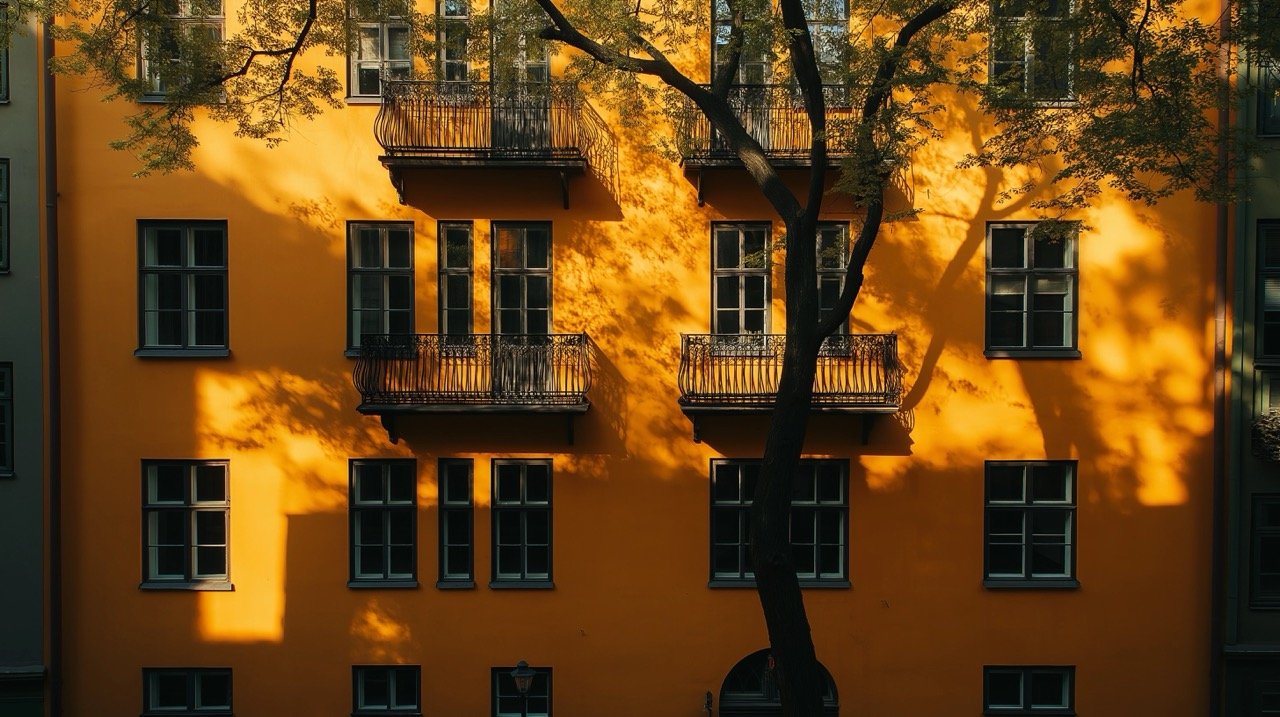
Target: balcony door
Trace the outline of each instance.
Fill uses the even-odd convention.
[[[745,40],[736,75],[726,98],[747,131],[768,152],[772,146],[771,128],[771,106],[774,101],[769,83],[772,72],[773,58],[768,38],[748,36]],[[732,17],[726,0],[712,0],[714,31],[712,53],[712,67],[717,72],[728,59],[728,47],[731,37]],[[713,152],[725,153],[729,151],[729,143],[712,130],[711,148]]]
[[[554,382],[551,331],[551,301],[552,279],[551,256],[551,228],[549,223],[495,223],[493,227],[493,347],[492,351],[493,391],[498,396],[515,397],[552,390]]]
[[[513,17],[511,3],[496,3],[500,24],[495,28],[491,62],[493,70],[491,139],[493,148],[504,153],[537,155],[549,152],[551,148],[551,93],[547,44],[533,33],[520,31],[525,24],[520,17]]]
[[[717,352],[748,350],[758,351],[767,348],[770,325],[770,254],[769,247],[770,225],[766,223],[718,223],[713,225],[712,248],[712,333],[716,335],[713,346]]]

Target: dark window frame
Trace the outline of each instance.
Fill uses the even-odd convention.
[[[1280,555],[1280,494],[1274,493],[1252,495],[1250,520],[1249,595],[1250,608],[1262,610],[1280,610],[1280,588],[1265,591],[1261,584],[1265,577],[1280,584],[1280,572],[1265,571],[1262,559],[1262,543],[1267,539],[1275,545],[1274,549]],[[1268,511],[1273,511],[1278,516],[1275,525],[1262,525],[1261,517]]]
[[[186,358],[226,357],[230,355],[229,258],[229,234],[227,220],[194,220],[184,219],[162,220],[138,220],[138,347],[133,354],[139,357]],[[148,343],[147,313],[173,312],[174,308],[160,309],[158,295],[155,309],[148,308],[148,279],[152,277],[177,276],[182,282],[180,306],[176,309],[180,314],[181,344]],[[147,258],[147,238],[160,230],[179,230],[182,237],[178,264],[149,264]],[[194,231],[221,230],[222,265],[194,264]],[[221,313],[222,344],[200,344],[193,340],[191,323],[196,312]],[[221,277],[221,309],[201,309],[197,307],[197,297],[192,281],[200,277]]]
[[[824,320],[833,307],[827,299],[837,300],[844,287],[851,247],[849,238],[851,225],[847,222],[822,221],[817,224],[817,250],[818,254],[816,263],[819,303],[819,321]],[[847,316],[835,331],[836,335],[847,335],[850,331],[851,316]],[[824,233],[833,231],[837,232],[834,248],[823,248]],[[824,296],[824,286],[833,286],[835,296]],[[838,261],[824,267],[824,261],[832,258],[833,250]]]
[[[751,468],[758,473],[761,463],[758,459],[712,459],[710,466],[709,495],[709,588],[750,588],[756,584],[750,565],[748,522],[752,500],[747,497],[743,489],[742,470]],[[814,489],[812,500],[798,500],[793,493],[791,516],[793,520],[798,509],[815,514],[814,533],[820,532],[818,516],[835,515],[839,518],[840,573],[824,577],[820,569],[823,544],[817,536],[812,545],[814,569],[811,574],[799,574],[800,586],[808,588],[847,588],[851,586],[849,576],[850,536],[849,463],[847,459],[806,459],[801,460],[801,471],[813,470]],[[737,524],[736,559],[740,569],[735,577],[717,569],[717,546],[729,547],[730,543],[717,543],[717,526],[730,515]],[[817,471],[821,468],[835,468],[839,470],[840,496],[838,500],[820,500]],[[738,477],[738,501],[717,501],[716,482],[721,468],[736,470]],[[793,537],[790,532],[795,526],[792,522],[789,531],[789,541]]]
[[[1078,547],[1077,523],[1078,497],[1078,462],[1074,460],[1037,460],[1033,461],[993,460],[984,462],[983,585],[989,588],[1051,588],[1074,589],[1079,587],[1076,570]],[[1034,548],[1036,544],[1032,516],[1038,512],[1066,512],[1064,544],[1066,574],[1038,574],[1032,567]],[[996,512],[1008,513],[1018,510],[1022,515],[1020,545],[1022,552],[1022,570],[1020,574],[993,574],[991,555],[992,545],[1010,545],[1014,543],[993,543],[992,515]],[[1039,500],[1032,494],[1034,471],[1038,468],[1062,469],[1065,480],[1065,499],[1061,501]],[[1022,470],[1022,497],[1020,501],[992,500],[992,468],[1018,468]]]
[[[490,503],[491,525],[491,575],[490,588],[518,588],[549,589],[554,588],[554,539],[553,504],[554,468],[552,459],[494,459],[491,463],[491,499]],[[500,575],[499,551],[503,546],[500,542],[499,537],[502,516],[507,513],[516,513],[520,515],[521,550],[526,551],[530,546],[527,535],[529,514],[546,513],[546,574],[542,576],[529,570],[527,552],[522,552],[520,576]],[[502,500],[499,485],[501,467],[514,465],[520,467],[520,500],[506,502]],[[547,477],[547,496],[545,502],[532,502],[527,498],[528,478],[528,466],[545,466]]]
[[[1258,87],[1256,96],[1257,106],[1257,134],[1261,137],[1280,137],[1280,59],[1274,60],[1265,59],[1258,63]],[[1269,93],[1274,98],[1271,102],[1266,101]]]
[[[988,52],[988,91],[992,93],[994,101],[1003,105],[1041,107],[1066,107],[1074,105],[1077,100],[1075,92],[1075,35],[1072,25],[1074,11],[1073,0],[992,0],[990,12],[992,24]],[[1035,87],[1037,74],[1034,70],[1045,65],[1037,50],[1040,45],[1038,39],[1047,35],[1055,38],[1062,34],[1067,45],[1066,68],[1066,88],[1058,94],[1039,96]],[[1043,13],[1027,14],[1024,7],[1022,14],[1002,13],[1003,6],[1029,5],[1034,3],[1041,5],[1062,4],[1059,14]],[[998,42],[1021,40],[1021,59],[999,59]],[[1000,65],[1007,65],[1009,69],[1021,67],[1017,75],[1021,87],[1016,90],[1005,90],[1001,80],[1009,70],[1000,71]]]
[[[15,406],[13,372],[13,366],[11,362],[0,362],[0,478],[11,478],[15,476],[16,466],[15,458],[16,448],[14,441],[14,424]]]
[[[200,590],[229,591],[234,589],[230,577],[231,530],[230,519],[230,461],[226,459],[142,459],[141,464],[142,516],[142,581],[139,588],[151,590]],[[160,492],[158,488],[159,469],[164,467],[181,468],[184,473],[183,497],[180,501],[153,499],[151,488],[153,475],[157,478],[156,496]],[[181,545],[160,543],[160,537],[152,529],[152,516],[166,512],[180,512],[184,514],[183,527],[183,541]],[[182,547],[184,556],[181,575],[153,573],[152,547]],[[199,468],[221,467],[223,484],[221,500],[202,500],[198,498],[196,485]],[[197,543],[199,530],[197,515],[203,513],[220,513],[223,518],[223,543]],[[198,575],[194,563],[198,559],[192,555],[201,547],[222,547],[223,569],[221,574]]]
[[[391,335],[389,315],[393,312],[407,313],[409,332],[405,335],[412,335],[416,330],[416,227],[413,221],[347,221],[346,241],[347,255],[346,357],[357,357],[361,348],[359,338],[355,333],[357,310],[371,313],[370,309],[356,309],[356,277],[376,277],[381,279],[384,304],[378,311],[383,325],[381,333]],[[366,228],[378,230],[380,253],[380,267],[355,267],[356,244],[359,230]],[[389,257],[387,232],[392,229],[409,231],[408,244],[407,267],[387,267]],[[390,307],[389,282],[394,277],[408,278],[408,309]]]
[[[0,158],[0,274],[9,273],[11,261],[11,237],[10,214],[12,179],[10,163],[10,158]],[[7,48],[0,47],[0,92],[4,89],[6,82],[4,75],[6,66],[3,60]],[[1,12],[4,4],[0,4]]]
[[[417,498],[418,486],[416,459],[394,459],[354,458],[349,460],[348,506],[349,522],[348,548],[349,562],[349,587],[362,588],[413,588],[418,586],[418,502]],[[392,574],[391,552],[394,547],[406,547],[391,542],[392,518],[408,515],[410,542],[409,546],[411,571],[408,575]],[[382,481],[381,500],[362,500],[357,484],[361,469],[376,468]],[[377,543],[366,540],[357,543],[361,517],[367,513],[381,513],[381,534]],[[361,548],[380,546],[383,569],[378,574],[360,571],[361,562],[357,554]],[[407,476],[396,474],[405,470],[411,480],[410,498],[408,502],[392,499],[391,480]]]
[[[1280,219],[1267,219],[1256,222],[1256,273],[1255,304],[1258,319],[1253,322],[1256,328],[1255,345],[1255,360],[1261,366],[1280,366]],[[1275,250],[1274,263],[1268,267],[1268,244],[1273,244]],[[1268,293],[1274,293],[1272,304],[1274,311],[1268,311]],[[1274,314],[1272,325],[1268,327],[1268,314]],[[1268,282],[1274,286],[1274,292],[1268,292]],[[1274,344],[1268,348],[1268,343]]]
[[[469,0],[438,0],[438,16],[441,21],[439,28],[440,33],[438,58],[440,79],[446,82],[467,82],[470,77],[470,66],[467,57],[467,45],[469,41],[469,21],[471,17],[471,9]],[[462,6],[466,12],[451,12],[457,6]],[[461,41],[453,39],[455,32],[461,35]],[[454,54],[460,49],[460,54]]]
[[[8,45],[0,46],[0,104],[8,104],[10,100],[9,61]],[[5,3],[0,3],[0,10],[2,10]]]
[[[474,588],[475,527],[474,504],[474,459],[440,458],[438,465],[439,523],[438,588]],[[449,535],[453,521],[466,521],[466,545],[451,543]],[[466,550],[465,571],[454,572],[447,553],[454,548]],[[466,496],[459,498],[452,489],[452,474],[454,470],[465,471]]]
[[[422,715],[421,665],[388,665],[362,664],[352,666],[352,715]],[[387,681],[388,703],[386,707],[364,705],[362,700],[365,690],[365,685],[374,671],[384,672]],[[399,706],[394,703],[397,696],[397,683],[407,676],[413,680],[415,697],[413,706]]]
[[[438,315],[438,332],[444,338],[467,337],[474,333],[475,310],[474,291],[474,271],[475,267],[473,246],[474,238],[474,227],[471,221],[439,221],[437,227],[438,261],[437,266],[438,274],[437,293]],[[465,232],[466,244],[466,266],[451,266],[449,259],[449,246],[453,237],[450,232]],[[450,296],[448,285],[460,277],[466,283],[466,307],[451,306],[449,302]],[[450,316],[464,310],[466,318],[462,331],[457,330]]]
[[[510,676],[515,666],[491,668],[491,717],[507,717],[515,714],[521,717],[552,717],[553,711],[552,668],[548,667],[531,666],[530,668],[536,673],[530,686],[529,693],[532,699],[546,698],[546,712],[533,712],[526,709],[523,699],[521,699],[521,709],[517,712],[505,711],[499,712],[499,702],[502,697],[514,697],[505,693],[503,689],[507,681],[511,681],[512,688],[514,692],[514,679]],[[545,698],[541,695],[534,695],[534,690],[545,685]]]
[[[491,222],[491,242],[490,321],[491,333],[495,335],[549,335],[554,333],[554,233],[551,221],[504,221]],[[540,311],[544,309],[530,307],[527,302],[529,279],[546,277],[546,332],[529,332],[529,311]],[[529,267],[528,229],[545,230],[547,238],[546,267]],[[505,266],[501,260],[500,232],[505,230],[519,230],[523,232],[517,248],[517,265]],[[502,280],[506,277],[519,277],[522,296],[519,308],[504,305],[502,297]],[[520,310],[521,332],[505,332],[499,311]]]
[[[143,716],[160,715],[229,715],[233,713],[234,699],[233,670],[229,667],[176,667],[154,668],[143,667],[142,672],[142,712]],[[156,679],[163,676],[180,676],[185,679],[187,696],[186,701],[187,706],[183,709],[160,707],[155,706],[155,691]],[[199,684],[207,676],[225,676],[227,683],[227,705],[213,708],[206,708],[198,705],[201,690]]]
[[[1075,715],[1075,665],[983,665],[983,715]],[[1038,706],[1034,703],[1028,686],[1031,678],[1037,673],[1058,675],[1064,678],[1065,706]],[[991,676],[998,674],[1019,674],[1020,681],[1021,705],[1016,707],[992,705]]]
[[[987,358],[1080,358],[1079,339],[1080,298],[1081,288],[1079,265],[1079,230],[1073,226],[1067,235],[1070,245],[1064,254],[1064,262],[1069,266],[1058,268],[1036,268],[1035,263],[1035,242],[1031,231],[1038,222],[989,222],[986,227],[984,346]],[[1064,336],[1065,346],[1036,346],[1033,337],[1036,310],[1033,305],[1036,296],[1051,296],[1050,292],[1035,292],[1033,283],[1036,279],[1065,278],[1070,296],[1061,312],[1049,310],[1040,313],[1062,313],[1064,323],[1070,321],[1069,336]],[[998,280],[1022,278],[1023,286],[1021,315],[1023,340],[1021,345],[1002,345],[993,343],[993,317],[999,313],[1015,313],[993,308],[994,287]],[[1016,229],[1023,231],[1023,267],[993,267],[993,238],[995,230]]]
[[[709,244],[711,273],[709,305],[710,309],[709,326],[711,334],[721,337],[733,337],[717,341],[718,345],[737,343],[756,339],[735,339],[741,337],[768,336],[772,328],[772,270],[772,223],[768,221],[718,221],[711,223]],[[733,278],[737,280],[737,307],[725,307],[723,311],[737,310],[737,331],[731,332],[721,325],[718,284],[721,278]],[[738,239],[738,262],[736,266],[720,267],[717,240],[718,233],[730,230],[736,231]],[[748,249],[745,238],[747,231],[763,231],[763,266],[747,266]],[[763,278],[763,297],[761,307],[746,307],[748,290],[746,282],[751,278]],[[747,311],[761,311],[762,330],[756,334],[745,328]]]

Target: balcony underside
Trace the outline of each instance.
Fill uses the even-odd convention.
[[[681,163],[685,172],[690,174],[707,169],[740,169],[744,167],[736,154],[727,151],[719,152],[692,153],[682,158]],[[791,153],[765,152],[774,167],[781,169],[809,169],[813,164],[807,151],[803,153]],[[838,168],[845,155],[841,154],[835,155],[829,153],[826,164],[827,168]]]
[[[585,414],[590,408],[590,402],[585,400],[579,403],[549,404],[544,403],[534,404],[503,402],[499,399],[485,403],[479,401],[462,403],[456,402],[440,402],[440,397],[428,397],[424,396],[407,403],[384,403],[373,401],[362,403],[357,407],[357,412],[368,415],[461,414],[508,414],[512,415],[529,414]]]

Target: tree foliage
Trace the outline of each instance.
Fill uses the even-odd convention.
[[[954,159],[963,166],[1032,170],[1004,196],[1035,193],[1035,205],[1048,217],[1063,217],[1111,190],[1148,205],[1185,190],[1202,200],[1227,200],[1236,189],[1218,150],[1246,147],[1216,120],[1236,100],[1232,75],[1238,55],[1276,57],[1275,1],[1226,6],[1223,17],[1197,17],[1183,0],[847,0],[687,0],[503,0],[494,6],[475,0],[460,20],[457,0],[426,9],[405,0],[233,0],[238,30],[226,37],[203,30],[221,5],[214,0],[9,0],[7,27],[33,13],[49,20],[64,49],[55,69],[95,79],[109,99],[139,101],[117,146],[139,156],[142,173],[191,168],[192,122],[199,112],[232,124],[237,134],[274,143],[286,138],[291,123],[339,104],[345,81],[315,56],[345,55],[356,41],[358,22],[392,19],[410,26],[417,75],[437,76],[445,29],[480,78],[499,83],[521,79],[513,70],[547,47],[567,55],[567,74],[598,101],[613,104],[624,122],[705,118],[737,156],[787,228],[779,250],[785,255],[786,353],[752,513],[753,563],[787,715],[816,715],[821,709],[822,684],[787,538],[791,482],[803,445],[819,345],[850,314],[863,284],[864,269],[886,217],[886,187],[920,149],[940,138],[964,97],[994,121],[976,152]],[[734,84],[755,80],[787,85],[812,131],[808,184],[798,193],[782,182],[772,159],[727,101]],[[842,293],[834,313],[819,317],[815,279],[815,230],[825,194],[827,159],[836,150],[843,159],[837,186],[862,208]]]

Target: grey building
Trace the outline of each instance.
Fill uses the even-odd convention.
[[[1280,93],[1280,66],[1274,60],[1253,58],[1241,67],[1240,78],[1246,92],[1236,115],[1246,140],[1274,145],[1259,158],[1249,159],[1238,168],[1247,184],[1246,198],[1236,204],[1235,231],[1236,236],[1233,355],[1227,492],[1226,580],[1224,606],[1225,714],[1246,717],[1280,714],[1280,151]]]
[[[48,482],[46,419],[47,393],[46,334],[44,321],[46,268],[43,257],[42,198],[40,163],[43,158],[40,104],[42,100],[41,42],[38,25],[30,24],[12,35],[7,47],[0,44],[0,546],[0,680],[0,717],[32,716],[46,714],[48,613],[46,563],[46,493]]]

